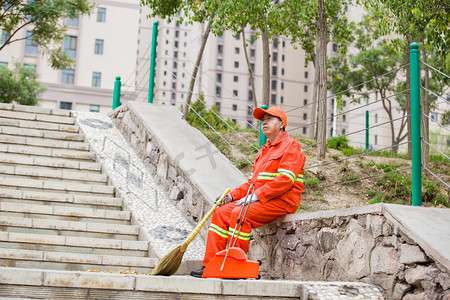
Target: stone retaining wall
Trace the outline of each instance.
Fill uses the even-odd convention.
[[[383,214],[383,206],[378,205],[366,208],[341,210],[335,215],[336,211],[291,215],[271,224],[259,228],[254,231],[249,254],[251,258],[263,260],[260,273],[264,279],[284,279],[330,281],[358,281],[376,284],[382,287],[389,299],[400,300],[450,299],[450,273],[443,267],[436,263],[396,225],[389,221]]]
[[[177,157],[170,157],[165,150],[158,142],[149,129],[144,126],[140,119],[129,106],[123,105],[118,109],[113,111],[109,116],[131,145],[155,178],[157,182],[163,186],[172,201],[176,202],[177,207],[183,212],[187,219],[191,224],[196,225],[206,212],[211,208],[211,204],[203,196],[182,170],[178,166],[178,161]],[[204,226],[200,233],[206,240],[206,233],[208,226]]]

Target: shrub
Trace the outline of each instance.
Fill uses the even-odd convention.
[[[333,149],[339,150],[348,148],[350,147],[348,144],[349,141],[347,137],[343,136],[334,139],[327,142],[327,147]]]

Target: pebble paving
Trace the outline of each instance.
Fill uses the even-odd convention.
[[[378,288],[374,285],[363,283],[356,283],[334,282],[303,282],[303,284],[308,293],[308,300],[385,300],[384,296]]]
[[[193,231],[193,227],[169,198],[162,186],[158,185],[139,157],[134,152],[131,146],[116,127],[108,116],[101,113],[74,111],[74,115],[91,146],[101,161],[104,169],[107,174],[143,230],[145,230],[150,239],[150,244],[159,258],[163,256],[177,246]],[[205,241],[198,235],[190,244],[184,256],[185,259],[199,260],[203,259]]]

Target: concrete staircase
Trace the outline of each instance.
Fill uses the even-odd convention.
[[[102,166],[95,161],[96,154],[91,152],[89,144],[84,141],[84,137],[70,111],[31,107],[8,104],[0,104],[0,266],[7,267],[80,271],[93,270],[132,270],[142,273],[149,273],[157,262],[157,259],[148,257],[149,249],[148,241],[139,240],[139,226],[131,224],[132,218],[131,213],[123,209],[122,199],[115,197],[115,188],[108,183],[108,177],[102,173]]]

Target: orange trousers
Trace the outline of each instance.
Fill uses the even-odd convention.
[[[238,219],[242,206],[235,206],[235,202],[231,202],[216,209],[212,218],[208,233],[205,254],[203,262],[203,266],[207,265],[217,252],[226,249],[227,243],[232,235]],[[275,198],[263,204],[259,201],[251,203],[245,218],[239,235],[236,242],[235,247],[239,247],[247,253],[249,248],[251,229],[270,223],[279,217],[288,214],[288,211],[284,208],[287,204],[283,201]],[[244,209],[242,216],[246,213]],[[235,234],[236,239],[238,227]]]

